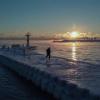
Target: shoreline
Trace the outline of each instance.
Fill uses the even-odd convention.
[[[100,40],[55,40],[52,42],[57,43],[57,42],[60,43],[66,43],[69,42],[67,43],[72,42],[92,42],[90,43],[95,42],[100,42]]]

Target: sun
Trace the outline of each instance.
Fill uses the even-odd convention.
[[[74,32],[76,31],[72,32],[70,33],[72,34],[70,34],[72,38],[77,38],[79,34],[77,33],[79,32]]]

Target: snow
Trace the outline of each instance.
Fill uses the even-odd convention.
[[[76,94],[75,97],[76,98],[83,96],[81,93],[86,94],[84,93],[88,90],[86,89],[78,88],[77,85],[75,85],[71,83],[68,82],[66,76],[67,78],[69,74],[74,75],[78,72],[72,69],[68,69],[71,67],[71,68],[74,67],[74,68],[80,65],[81,67],[81,63],[76,62],[72,61],[66,61],[66,59],[64,59],[57,57],[51,57],[51,59],[50,61],[46,61],[45,55],[41,54],[40,54],[35,50],[25,50],[26,52],[24,55],[23,49],[17,48],[18,49],[14,49],[10,48],[11,49],[0,49],[0,55],[2,55],[24,64],[29,66],[31,67],[24,66],[24,68],[18,67],[19,68],[14,68],[16,71],[20,73],[20,75],[24,75],[28,79],[32,79],[35,84],[39,86],[44,90],[46,90],[50,93],[54,94],[57,98],[63,98],[62,100],[66,99],[71,92],[73,95]],[[87,92],[88,96],[90,95],[89,92]],[[35,68],[37,69],[32,69]],[[34,74],[33,72],[34,70]],[[65,84],[67,85],[64,85]],[[79,97],[76,97],[77,96]]]

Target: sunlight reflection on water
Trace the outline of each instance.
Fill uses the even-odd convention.
[[[72,59],[76,61],[77,61],[76,54],[76,44],[74,42],[72,45]]]

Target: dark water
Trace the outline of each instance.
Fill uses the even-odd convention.
[[[11,70],[4,66],[0,64],[0,100],[57,100],[55,99],[51,96],[52,95],[46,93],[46,92],[41,91],[40,88],[35,86],[31,81],[27,81],[27,80],[21,77]]]

